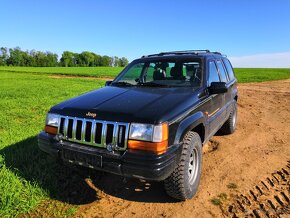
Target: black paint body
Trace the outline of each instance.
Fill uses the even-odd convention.
[[[217,94],[212,94],[208,83],[209,71],[209,61],[222,61],[225,71],[227,72],[223,61],[227,60],[223,55],[207,52],[203,53],[189,54],[178,54],[143,57],[132,62],[128,67],[133,64],[146,60],[150,61],[182,58],[189,60],[199,58],[202,60],[202,69],[203,75],[201,87],[195,90],[191,87],[151,87],[133,86],[117,87],[110,84],[102,88],[82,95],[63,102],[51,108],[49,112],[67,116],[85,118],[88,111],[96,114],[98,120],[115,121],[131,123],[142,123],[157,124],[165,122],[169,122],[169,149],[165,154],[157,155],[143,151],[128,151],[111,153],[104,149],[85,146],[79,144],[68,142],[61,144],[54,139],[53,136],[43,132],[39,134],[39,146],[41,150],[61,158],[61,154],[64,147],[75,152],[80,152],[94,155],[95,154],[102,157],[102,166],[97,169],[126,176],[130,176],[154,180],[163,180],[169,176],[179,161],[182,145],[183,136],[189,131],[193,130],[199,133],[203,143],[206,143],[220,128],[228,118],[234,104],[237,99],[237,82],[236,78],[230,79],[227,73],[228,80],[225,84],[226,92]]]

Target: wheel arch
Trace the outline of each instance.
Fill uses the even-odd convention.
[[[187,117],[182,121],[181,121],[177,130],[174,142],[175,144],[179,144],[183,139],[187,132],[192,131],[193,131],[199,134],[200,137],[202,142],[203,143],[206,137],[206,128],[207,128],[205,124],[206,120],[203,113],[202,112],[198,112],[196,113],[191,115]]]

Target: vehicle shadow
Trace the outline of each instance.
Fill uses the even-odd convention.
[[[148,182],[143,180],[133,179],[124,179],[123,177],[107,173],[104,173],[89,169],[65,165],[39,150],[37,143],[37,135],[6,147],[0,151],[0,155],[4,157],[6,167],[19,176],[27,180],[36,184],[47,192],[52,199],[58,200],[67,203],[78,205],[88,204],[100,199],[103,193],[130,201],[147,202],[160,202],[164,203],[169,202],[175,202],[175,200],[167,196],[161,182]]]
[[[176,200],[168,196],[165,191],[163,186],[163,182],[155,182],[143,180],[142,179],[126,178],[116,175],[106,173],[105,175],[97,179],[92,181],[94,186],[106,193],[106,194],[130,201],[144,202],[157,203],[170,203],[177,202]]]

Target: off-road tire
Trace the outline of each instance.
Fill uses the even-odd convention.
[[[202,157],[202,145],[201,140],[199,135],[195,132],[189,131],[185,136],[183,140],[182,147],[183,145],[180,161],[176,168],[168,178],[164,182],[165,189],[168,195],[176,199],[181,200],[191,199],[196,193],[198,189],[199,184],[201,175]],[[193,164],[196,168],[192,168]],[[190,174],[190,170],[194,174]]]
[[[234,133],[235,129],[236,129],[237,117],[237,104],[235,100],[233,106],[233,107],[228,119],[223,125],[220,129],[220,131],[221,133],[226,135]]]

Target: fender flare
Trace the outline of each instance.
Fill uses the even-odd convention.
[[[174,140],[174,144],[180,144],[180,143],[183,139],[186,133],[194,128],[200,124],[201,124],[204,126],[205,134],[207,129],[206,124],[205,126],[206,120],[204,114],[200,111],[199,111],[187,117],[183,120],[180,123],[176,132],[175,138]]]

